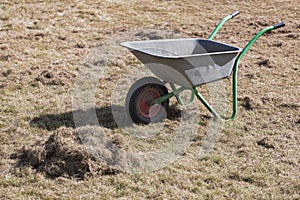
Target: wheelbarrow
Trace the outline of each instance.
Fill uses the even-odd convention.
[[[191,90],[190,104],[196,96],[215,118],[223,120],[234,120],[237,115],[237,83],[238,65],[241,59],[260,36],[269,31],[285,26],[284,21],[263,29],[254,36],[243,49],[212,40],[221,27],[229,20],[239,14],[239,10],[222,19],[210,35],[208,39],[191,38],[136,41],[122,42],[121,46],[128,48],[135,56],[161,80],[154,77],[145,77],[138,80],[132,85],[127,94],[126,101],[126,106],[127,113],[134,123],[141,124],[147,124],[151,122],[158,122],[163,120],[165,116],[165,111],[168,107],[170,98],[175,96],[180,105],[184,104],[179,94],[185,90]],[[198,86],[223,79],[230,76],[233,71],[232,90],[232,115],[229,117],[220,116],[215,110],[203,97],[197,89]],[[172,90],[170,93],[164,84],[169,83]],[[179,85],[179,89],[174,85]]]

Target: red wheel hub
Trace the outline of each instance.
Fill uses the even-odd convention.
[[[152,88],[147,88],[141,92],[138,98],[138,107],[139,111],[143,117],[151,118],[158,114],[161,107],[161,105],[160,104],[156,104],[151,106],[151,103],[156,99],[161,97],[160,92]]]

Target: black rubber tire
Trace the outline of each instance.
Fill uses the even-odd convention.
[[[149,124],[150,122],[154,123],[163,121],[167,116],[167,111],[169,103],[169,99],[163,102],[159,105],[154,105],[160,107],[151,107],[154,112],[152,116],[150,116],[150,107],[147,103],[165,95],[168,94],[168,90],[160,80],[153,77],[147,77],[140,79],[133,84],[127,95],[126,100],[127,104],[125,109],[128,109],[128,113],[133,122],[137,124]],[[146,101],[143,97],[150,97]],[[147,113],[148,110],[148,115]]]

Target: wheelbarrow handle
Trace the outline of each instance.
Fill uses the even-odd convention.
[[[238,56],[236,60],[236,65],[239,61],[246,53],[259,37],[263,35],[265,33],[281,27],[285,26],[285,23],[284,22],[280,22],[280,23],[275,24],[271,26],[267,27],[263,29],[254,36],[243,49],[242,51]]]
[[[273,25],[274,29],[280,28],[285,26],[285,23],[283,22],[278,23]]]
[[[213,40],[213,39],[216,34],[225,23],[231,19],[239,14],[239,11],[237,11],[233,12],[232,14],[230,14],[222,19],[212,32],[208,38],[209,40]]]
[[[240,54],[239,54],[235,60],[234,66],[233,69],[233,77],[232,86],[232,90],[233,96],[232,94],[233,102],[233,112],[231,117],[227,119],[235,119],[237,114],[237,81],[238,65],[242,57],[249,51],[250,47],[254,44],[257,39],[265,33],[281,27],[285,26],[285,23],[283,22],[279,22],[281,23],[275,24],[273,25],[265,28],[256,34],[248,43],[243,49]]]

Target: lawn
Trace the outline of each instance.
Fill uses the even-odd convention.
[[[296,199],[300,198],[300,57],[300,11],[299,2],[295,0],[283,1],[205,1],[117,0],[53,1],[15,0],[0,2],[0,197],[4,199]],[[238,83],[238,115],[236,120],[219,124],[213,121],[208,111],[199,103],[186,108],[186,112],[180,111],[181,107],[172,99],[168,118],[162,126],[140,126],[133,130],[119,126],[117,112],[125,108],[121,104],[130,86],[136,79],[151,74],[131,53],[119,45],[122,41],[187,37],[207,38],[218,22],[225,16],[239,9],[240,14],[224,25],[214,39],[241,48],[260,30],[281,21],[285,22],[287,26],[263,35],[243,58],[239,66]],[[222,100],[221,110],[229,115],[231,111],[231,79],[225,79],[199,88],[210,102],[221,88],[225,95],[216,100]],[[161,150],[145,159],[135,157],[133,152],[151,152]],[[154,137],[147,139],[136,137],[137,133],[151,133],[155,132]],[[92,108],[87,114],[80,112]]]

